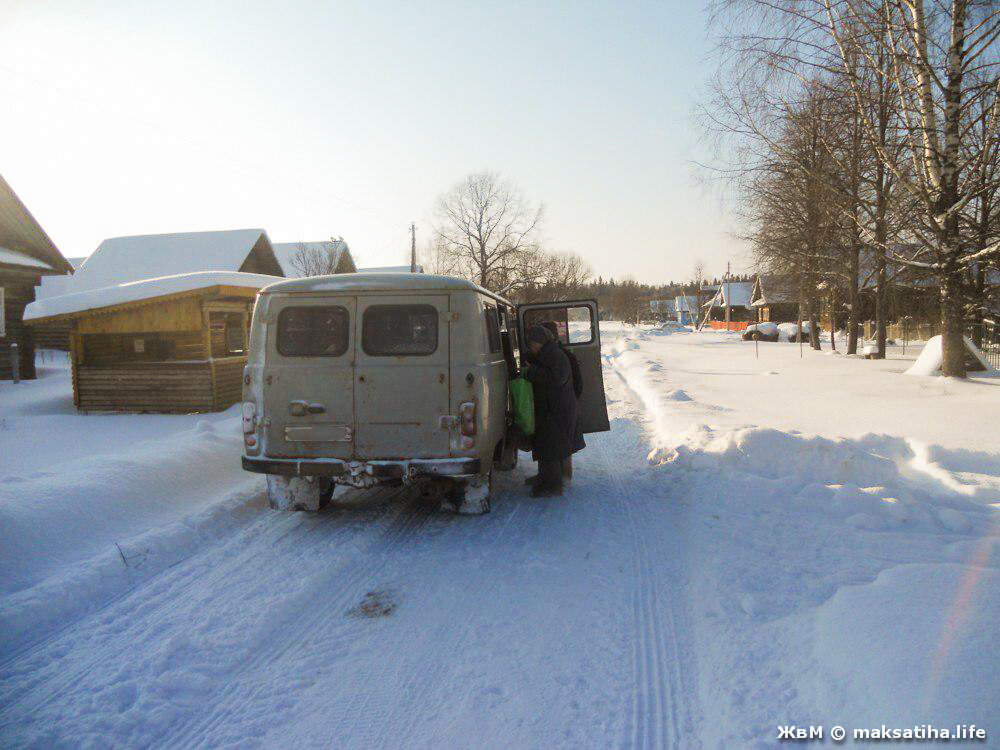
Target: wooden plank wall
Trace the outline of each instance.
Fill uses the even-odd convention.
[[[5,289],[4,298],[6,336],[0,338],[0,379],[12,379],[12,370],[10,353],[11,343],[16,342],[19,348],[19,378],[24,379],[35,379],[34,344],[33,330],[23,322],[24,307],[35,299],[34,287],[38,284],[38,277],[29,278],[19,274],[15,275],[0,270],[0,284]]]
[[[216,359],[212,360],[213,374],[213,393],[216,410],[221,411],[242,399],[243,374],[247,359],[243,357],[230,357],[232,358]]]
[[[168,363],[159,362],[147,365],[139,364],[108,366],[80,366],[76,374],[79,398],[78,408],[82,411],[106,411],[172,413],[212,412],[215,406],[210,363]]]
[[[134,363],[109,366],[83,366],[76,368],[77,390],[79,398],[78,408],[82,411],[146,412],[155,413],[188,413],[222,411],[241,399],[243,370],[246,363],[245,356],[200,362],[160,362],[145,364]]]

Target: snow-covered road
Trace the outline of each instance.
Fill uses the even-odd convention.
[[[189,497],[193,476],[184,476],[172,508],[149,511],[150,530],[134,535],[142,514],[115,514],[133,485],[66,501],[68,550],[58,546],[59,529],[31,528],[32,505],[17,502],[22,481],[0,486],[0,511],[15,519],[21,556],[0,554],[20,581],[0,602],[0,747],[55,747],[773,747],[779,724],[864,726],[974,723],[1000,733],[997,637],[1000,633],[1000,452],[976,416],[1000,404],[1000,380],[945,385],[934,379],[898,380],[906,362],[865,363],[774,345],[757,361],[751,345],[720,334],[664,335],[610,326],[605,335],[605,381],[613,430],[589,437],[570,491],[561,499],[529,500],[522,484],[531,464],[497,478],[498,495],[487,517],[459,517],[429,511],[400,489],[350,495],[320,514],[283,514],[267,510],[258,481],[238,471],[234,414],[189,423],[155,422],[157,441],[166,425],[184,448],[171,459],[186,466],[193,450],[221,462],[207,498]],[[88,542],[82,502],[111,513]],[[77,429],[80,417],[50,416],[64,430]],[[13,417],[7,434],[29,429],[30,418]],[[141,460],[145,443],[138,441],[125,468]],[[934,425],[923,416],[948,413],[951,422]]]
[[[528,499],[521,484],[528,466],[499,479],[500,491],[490,516],[466,518],[427,512],[418,504],[385,492],[381,500],[366,496],[317,515],[284,515],[267,511],[259,495],[247,501],[242,525],[104,607],[4,663],[0,683],[0,737],[3,745],[246,746],[400,747],[687,746],[700,721],[695,692],[696,674],[686,619],[685,514],[644,459],[647,449],[622,382],[612,375],[608,382],[614,430],[590,439],[590,448],[578,458],[572,493],[545,503]]]

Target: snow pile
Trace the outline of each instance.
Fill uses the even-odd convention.
[[[749,325],[743,330],[746,332],[758,332],[766,336],[775,336],[779,335],[779,328],[777,324],[772,322],[763,322]]]
[[[39,299],[25,307],[24,320],[32,320],[122,304],[173,294],[220,286],[229,286],[258,289],[286,279],[268,275],[234,272],[202,271],[142,280]],[[74,282],[71,288],[78,288]]]
[[[797,323],[781,323],[776,326],[780,341],[793,341],[797,339],[799,327]],[[810,321],[802,321],[802,331],[804,339],[810,336],[811,326]]]
[[[940,375],[941,367],[943,360],[942,336],[938,335],[931,338],[924,346],[918,358],[905,374],[920,376],[929,376]],[[969,338],[965,336],[964,340],[968,351],[977,359],[987,372],[993,369],[985,358],[982,353]]]

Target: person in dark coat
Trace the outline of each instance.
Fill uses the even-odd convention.
[[[572,382],[572,372],[568,358],[548,329],[540,325],[531,327],[526,336],[531,353],[525,376],[533,386],[535,410],[535,429],[532,455],[540,467],[531,493],[531,497],[539,497],[561,495],[563,486],[562,462],[571,455],[574,449],[577,426],[577,405]]]
[[[547,321],[541,324],[548,329],[569,361],[572,375],[573,391],[578,402],[582,395],[584,385],[579,361],[570,349],[561,342],[557,324],[553,321]],[[574,453],[587,447],[582,433],[578,426],[574,429],[573,448]],[[573,475],[572,454],[562,461],[562,474],[565,480],[571,480]]]

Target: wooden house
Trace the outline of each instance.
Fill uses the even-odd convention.
[[[35,290],[43,277],[71,273],[72,268],[4,179],[0,175],[0,379],[11,379],[14,373],[14,356],[17,360],[18,378],[31,379],[35,377],[35,343],[32,329],[23,323],[24,308],[35,299]]]
[[[223,410],[240,399],[242,375],[246,360],[249,321],[257,290],[282,278],[267,235],[261,230],[229,231],[107,239],[77,272],[72,293],[36,301],[27,308],[24,318],[33,325],[69,324],[74,402],[80,411],[187,413]],[[129,277],[152,272],[157,276],[135,280]]]
[[[750,297],[749,306],[756,312],[756,322],[772,322],[777,323],[796,322],[798,318],[798,301],[794,286],[791,280],[776,275],[756,274]]]

